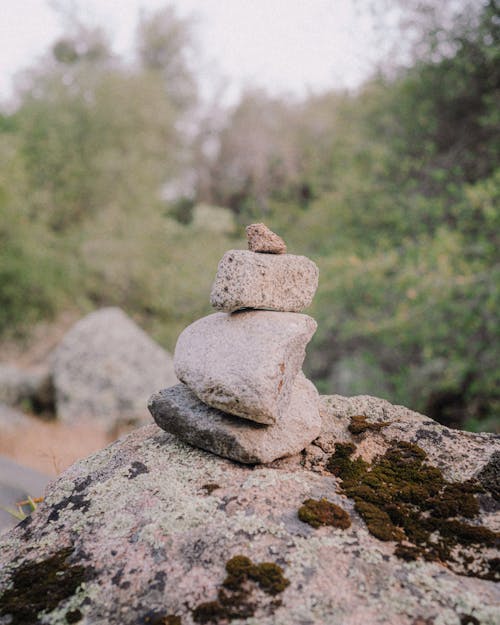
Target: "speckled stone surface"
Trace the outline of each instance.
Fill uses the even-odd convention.
[[[7,363],[0,363],[0,402],[4,402],[9,405],[18,405],[24,400],[31,400],[36,399],[42,402],[50,400],[51,388],[50,372],[47,366],[41,366],[34,368],[21,368],[15,365]]]
[[[315,320],[305,314],[281,313],[270,311],[243,311],[234,314],[216,313],[198,320],[186,328],[178,338],[174,355],[174,368],[178,379],[189,387],[201,401],[210,406],[231,414],[260,423],[272,424],[287,413],[293,383],[303,364],[306,346],[317,328]]]
[[[212,288],[210,300],[213,307],[218,310],[230,312],[244,308],[265,309],[289,312],[300,312],[309,306],[317,289],[319,272],[315,263],[306,257],[288,254],[266,254],[243,250],[233,250],[226,252],[219,263],[215,280]]]
[[[30,419],[23,412],[0,401],[0,431],[4,431],[8,429],[23,426],[25,427],[29,425]]]
[[[180,384],[153,395],[149,402],[149,408],[157,424],[163,429],[178,436],[181,440],[226,458],[245,463],[268,463],[282,457],[297,454],[319,435],[321,426],[318,403],[318,394],[314,385],[300,372],[295,380],[291,394],[291,401],[285,414],[274,425],[263,425],[229,415],[202,403],[196,397],[184,384]]]
[[[52,355],[53,384],[55,389],[57,417],[63,421],[70,423],[82,419],[94,420],[111,427],[121,421],[144,421],[147,416],[146,403],[149,396],[158,389],[176,383],[171,355],[158,345],[119,308],[103,308],[88,315],[76,323],[64,337]]]
[[[282,254],[286,253],[287,248],[285,243],[282,238],[272,231],[262,223],[257,223],[246,226],[246,232],[248,244],[248,250],[261,253]]]
[[[233,622],[248,625],[458,625],[465,623],[496,625],[500,620],[500,584],[471,577],[460,576],[437,562],[407,562],[394,556],[394,542],[381,542],[369,534],[352,501],[339,492],[339,480],[323,469],[327,450],[334,439],[355,440],[358,452],[368,457],[385,449],[391,437],[419,443],[449,479],[481,475],[500,448],[498,437],[447,430],[425,417],[374,398],[322,397],[323,433],[300,455],[252,469],[188,446],[153,425],[147,426],[71,467],[47,488],[45,501],[32,516],[0,539],[0,607],[17,594],[28,602],[35,600],[33,587],[23,590],[19,573],[40,566],[65,547],[65,565],[84,579],[38,620],[48,625],[65,625],[69,613],[82,625],[131,625],[167,621],[165,617],[179,617],[182,625],[194,625],[193,612],[200,604],[215,600],[226,575],[225,564],[233,555],[244,554],[256,562],[273,562],[281,566],[290,585],[271,602],[253,589],[255,608],[252,616]],[[326,526],[315,529],[301,522],[296,514],[304,499],[325,497],[349,512],[353,524],[346,530]],[[346,427],[350,416],[363,412],[370,421],[393,421],[381,430],[352,437]],[[481,495],[481,523],[490,528],[498,527],[498,510]],[[43,577],[38,592],[43,609]],[[9,623],[4,609],[0,624]]]

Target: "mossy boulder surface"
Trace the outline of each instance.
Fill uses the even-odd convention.
[[[146,426],[76,464],[48,486],[43,504],[27,519],[0,539],[0,625],[17,625],[21,623],[103,625],[234,623],[250,625],[329,624],[414,625],[418,623],[457,625],[466,622],[494,625],[500,621],[500,584],[481,578],[486,560],[493,572],[499,561],[494,539],[500,528],[496,474],[500,444],[498,436],[451,431],[422,416],[374,397],[321,397],[323,432],[303,453],[268,465],[245,466],[188,446],[153,425]],[[467,573],[445,561],[425,558],[433,539],[425,535],[425,550],[419,546],[418,527],[399,523],[390,501],[409,507],[417,494],[415,480],[433,478],[426,490],[434,490],[434,507],[420,506],[418,517],[445,520],[449,531],[460,524],[484,529],[469,533],[472,543],[459,545],[461,559],[467,562]],[[298,512],[305,501],[326,502],[344,510],[352,522],[346,528],[327,524],[314,527],[300,520]],[[368,526],[385,527],[372,519],[383,512],[389,516],[388,535],[375,536]],[[390,472],[404,461],[409,478],[408,497],[401,503],[405,475]],[[354,434],[349,428],[352,416],[365,416],[367,426]],[[455,505],[463,493],[465,506]]]

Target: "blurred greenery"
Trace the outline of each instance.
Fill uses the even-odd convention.
[[[500,165],[500,9],[497,1],[475,2],[442,24],[416,23],[420,41],[405,66],[382,69],[356,93],[328,92],[298,100],[270,95],[260,89],[247,89],[233,108],[204,111],[196,93],[196,73],[188,60],[192,46],[190,26],[169,9],[142,17],[137,32],[137,59],[127,63],[115,56],[103,32],[77,24],[20,80],[15,109],[0,115],[0,337],[19,336],[33,324],[67,309],[89,310],[109,303],[123,307],[170,350],[183,327],[210,311],[207,298],[220,255],[231,247],[245,247],[243,225],[261,219],[287,239],[289,251],[310,255],[320,266],[320,286],[310,312],[320,325],[308,352],[308,372],[323,393],[370,393],[421,411],[451,426],[500,431],[500,365],[498,361],[500,290],[499,236]]]

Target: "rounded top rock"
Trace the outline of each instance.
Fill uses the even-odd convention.
[[[272,231],[263,223],[257,223],[246,226],[246,231],[248,243],[248,249],[253,252],[275,254],[285,254],[287,250],[286,245],[282,238]]]
[[[58,419],[67,422],[74,422],[80,419],[91,419],[112,427],[119,422],[141,421],[147,418],[146,403],[149,396],[160,388],[177,383],[172,357],[119,308],[110,307],[95,311],[80,320],[69,330],[51,356]]]

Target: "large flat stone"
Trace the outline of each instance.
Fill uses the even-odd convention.
[[[267,254],[244,250],[232,250],[225,253],[219,264],[210,299],[212,306],[218,310],[231,312],[244,308],[265,309],[289,312],[300,312],[310,305],[317,288],[319,271],[315,263],[306,257],[288,254]]]
[[[222,411],[261,423],[272,424],[287,411],[293,383],[303,364],[306,346],[318,325],[311,317],[302,314],[267,311],[243,311],[234,314],[216,313],[203,318],[188,326],[179,336],[174,355],[174,366],[177,377],[189,387],[201,401]]]
[[[320,434],[321,420],[319,413],[319,396],[313,384],[301,373],[296,380],[287,414],[274,425],[264,425],[250,422],[227,414],[203,404],[185,385],[180,384],[162,391],[152,396],[148,406],[157,424],[163,429],[176,435],[185,442],[224,457],[243,463],[269,463],[276,459],[298,453]]]

